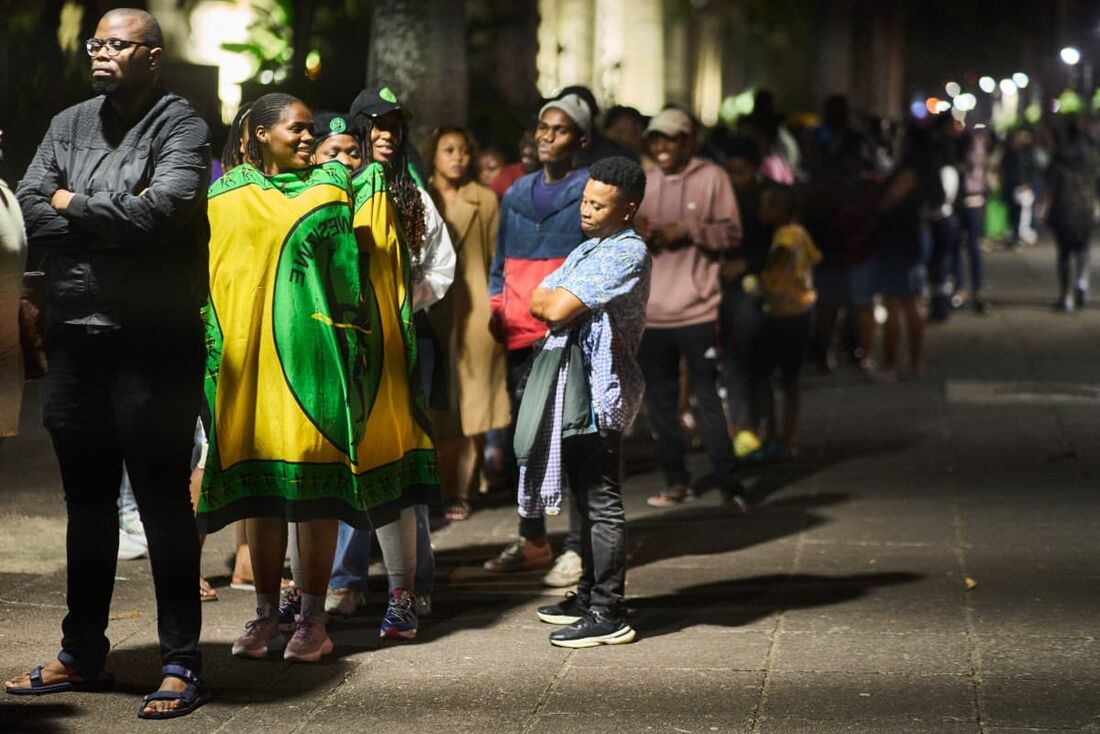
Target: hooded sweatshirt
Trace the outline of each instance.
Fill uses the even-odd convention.
[[[721,253],[741,244],[741,224],[736,199],[727,175],[718,165],[701,158],[693,158],[681,173],[669,176],[656,169],[647,173],[646,193],[637,215],[656,227],[678,222],[690,233],[691,245],[675,250],[662,250],[652,256],[651,294],[647,309],[647,328],[674,328],[699,324],[717,320],[721,297],[718,273]]]

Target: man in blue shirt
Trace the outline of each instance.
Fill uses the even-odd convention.
[[[582,577],[575,593],[560,603],[539,608],[538,617],[546,623],[564,625],[549,636],[552,645],[574,648],[632,642],[636,632],[626,623],[623,605],[626,566],[625,517],[622,502],[620,460],[622,432],[635,418],[645,386],[635,356],[644,330],[651,261],[644,242],[633,229],[633,220],[645,191],[645,174],[637,164],[620,156],[593,163],[581,202],[581,227],[590,239],[573,251],[559,268],[546,277],[530,300],[530,314],[550,327],[550,340],[570,332],[581,346],[596,430],[560,440],[560,467],[582,519],[581,537]],[[541,434],[537,440],[549,443],[551,438]]]

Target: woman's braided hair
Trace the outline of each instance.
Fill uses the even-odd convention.
[[[249,134],[249,139],[246,149],[246,161],[259,169],[263,170],[263,159],[261,147],[255,133],[260,126],[269,129],[277,123],[281,118],[285,109],[294,104],[304,104],[301,100],[290,94],[276,92],[267,94],[256,100],[247,116],[247,127]]]
[[[417,185],[409,170],[408,143],[408,124],[402,119],[400,141],[390,162],[384,166],[385,181],[407,246],[410,252],[414,269],[418,267],[426,234],[425,215],[424,205]],[[367,151],[371,151],[371,131],[374,125],[374,119],[366,115],[359,114],[357,118],[363,132],[364,147]]]
[[[220,159],[223,171],[228,171],[244,162],[242,153],[240,149],[243,134],[253,103],[251,101],[242,103],[230,126],[228,137],[222,152]]]

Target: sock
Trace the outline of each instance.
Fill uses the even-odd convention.
[[[376,530],[377,536],[388,575],[390,593],[399,588],[412,591],[416,564],[416,520],[414,507],[406,507],[401,512],[399,519]]]
[[[257,612],[257,616],[266,618],[274,615],[278,611],[279,596],[278,592],[269,594],[261,593],[257,591],[256,594]]]
[[[325,609],[325,595],[314,595],[303,593],[301,597],[302,601],[301,612],[301,619],[318,618],[324,623],[327,619]]]

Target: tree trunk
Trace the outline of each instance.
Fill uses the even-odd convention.
[[[394,91],[402,103],[413,115],[410,123],[412,142],[419,145],[433,128],[445,124],[466,125],[468,89],[464,4],[463,0],[377,0],[374,5],[366,82],[368,86],[388,86]]]

